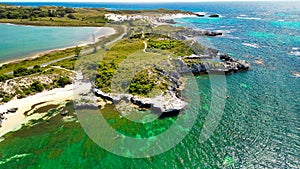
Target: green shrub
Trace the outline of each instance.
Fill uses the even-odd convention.
[[[13,97],[12,96],[4,95],[2,98],[2,102],[9,102]]]
[[[61,76],[58,80],[57,82],[58,86],[63,87],[67,85],[67,84],[71,84],[71,81],[69,77],[65,77]]]
[[[148,41],[148,48],[151,49],[156,49],[167,50],[173,53],[177,56],[186,56],[190,55],[194,53],[190,47],[186,45],[183,41],[177,40],[172,40],[168,39],[164,40],[155,40],[151,39],[149,40]]]
[[[76,19],[76,17],[72,14],[68,14],[67,17],[71,19]]]
[[[4,75],[0,75],[0,82],[3,82],[9,79],[11,79],[15,76],[11,75],[7,75],[3,74]]]
[[[24,76],[34,74],[42,71],[41,70],[41,69],[39,65],[36,65],[32,68],[34,69],[29,69],[22,67],[20,67],[16,69],[13,71],[13,75],[16,77]]]
[[[166,90],[168,85],[164,78],[158,74],[158,71],[152,68],[153,69],[147,69],[143,70],[136,74],[136,75],[132,80],[129,87],[129,93],[136,95],[141,95],[145,96],[149,94],[154,88],[162,91]]]
[[[13,71],[14,76],[17,77],[21,76],[28,75],[28,69],[23,67],[21,67],[17,68],[17,69]]]
[[[38,81],[36,81],[32,84],[31,85],[30,87],[31,91],[36,92],[42,92],[44,89],[44,85]]]

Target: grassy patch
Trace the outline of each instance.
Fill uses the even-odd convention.
[[[167,50],[169,51],[176,56],[187,56],[193,54],[194,54],[193,50],[182,41],[178,40],[166,39],[162,39],[154,40],[156,39],[151,39],[147,42],[148,44],[148,48],[150,49],[154,49]]]
[[[67,59],[56,62],[50,65],[53,66],[59,66],[66,69],[73,70],[74,70],[75,66],[75,62],[79,59],[77,57],[74,57]]]

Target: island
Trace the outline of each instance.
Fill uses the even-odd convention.
[[[188,104],[179,94],[186,84],[186,75],[200,76],[204,74],[229,74],[249,70],[250,64],[243,60],[236,59],[215,49],[206,47],[194,40],[198,36],[206,36],[213,37],[222,36],[223,32],[203,30],[198,30],[180,26],[176,26],[175,18],[186,17],[203,17],[196,13],[186,11],[161,9],[153,10],[110,10],[102,8],[70,8],[49,6],[37,7],[21,7],[1,4],[0,9],[0,22],[21,25],[50,26],[76,26],[109,27],[115,30],[114,34],[100,37],[92,44],[84,46],[76,46],[61,50],[55,50],[41,54],[37,57],[32,57],[3,63],[0,68],[0,114],[2,126],[0,136],[10,131],[39,121],[51,118],[57,115],[66,116],[71,114],[70,105],[75,104],[77,108],[83,107],[102,108],[109,103],[119,107],[141,110],[152,110],[164,114],[176,114]],[[77,87],[72,86],[75,82],[81,84],[90,84],[90,89],[77,93],[82,100],[73,100],[73,91]],[[26,120],[12,121],[8,116],[6,120],[6,115],[12,113],[17,114],[19,118],[25,117]],[[88,101],[92,96],[97,96],[97,101]],[[49,112],[38,116],[33,116],[38,112]],[[216,14],[212,14],[208,17],[220,17]],[[57,108],[56,114],[50,109]],[[21,103],[29,103],[24,105]]]

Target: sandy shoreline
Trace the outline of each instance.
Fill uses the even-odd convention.
[[[39,52],[35,52],[24,57],[25,58],[20,58],[8,60],[6,61],[0,62],[0,67],[5,64],[15,63],[30,59],[34,59],[42,56],[49,53],[57,51],[66,50],[66,49],[78,46],[82,47],[87,45],[96,43],[100,37],[103,37],[115,34],[116,30],[110,27],[94,27],[98,29],[94,32],[96,42],[93,41],[93,37],[89,36],[88,40],[86,42],[76,45],[69,46],[61,48],[56,48]],[[32,26],[30,25],[18,25],[7,23],[0,23],[3,24],[7,24],[17,26]],[[103,32],[103,29],[107,29],[105,30]],[[86,27],[81,27],[84,28]]]
[[[83,77],[81,73],[77,73],[75,78],[77,83],[67,85],[63,88],[56,88],[48,91],[44,91],[28,97],[20,99],[14,99],[0,106],[0,113],[8,109],[16,107],[18,108],[17,112],[13,113],[5,114],[4,116],[6,119],[2,121],[2,127],[0,127],[0,138],[9,132],[19,130],[22,126],[22,125],[27,123],[33,119],[40,119],[44,114],[34,114],[27,116],[24,115],[25,112],[30,111],[27,113],[31,114],[35,110],[41,107],[52,104],[62,104],[69,100],[74,100],[78,99],[81,93],[86,93],[90,91],[92,86],[90,82],[82,82]],[[39,104],[33,110],[31,106]]]
[[[50,104],[60,104],[67,100],[71,100],[73,97],[74,92],[74,88],[73,85],[68,85],[63,88],[57,88],[49,91],[45,91],[32,96],[29,96],[25,98],[12,100],[2,105],[0,105],[0,108],[1,112],[6,110],[10,108],[17,107],[18,109],[16,113],[12,113],[6,114],[3,116],[7,119],[3,121],[2,122],[2,127],[0,127],[0,137],[11,131],[15,131],[21,128],[23,123],[24,124],[28,122],[33,119],[37,119],[41,118],[41,114],[34,114],[30,116],[26,116],[25,117],[24,112],[31,110],[31,106],[44,102],[46,103],[41,105],[42,106],[37,106],[36,108]]]

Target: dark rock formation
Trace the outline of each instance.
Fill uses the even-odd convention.
[[[9,113],[14,113],[19,109],[17,108],[11,108],[6,111]]]
[[[209,17],[219,17],[219,15],[217,14],[213,14],[209,15]]]
[[[206,32],[205,35],[208,36],[221,36],[222,34],[222,32]]]
[[[194,56],[190,57],[192,56],[184,57],[184,59],[192,60],[191,61],[191,63],[189,65],[193,74],[196,75],[200,74],[217,73],[226,73],[224,74],[235,72],[246,70],[247,70],[250,68],[250,64],[243,60],[238,60],[233,58],[226,54],[219,54],[220,61],[210,61],[208,60],[204,61],[200,60],[203,58],[200,56],[196,57]]]
[[[222,54],[219,56],[221,60],[226,61],[233,61],[233,57],[232,59],[229,55],[225,54]]]
[[[170,24],[176,24],[176,22],[172,19],[164,19],[163,22]]]
[[[206,15],[202,14],[195,13],[196,16],[199,17],[204,17]]]

